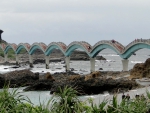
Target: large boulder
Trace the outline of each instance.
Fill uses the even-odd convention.
[[[140,78],[146,77],[150,78],[150,58],[149,58],[144,62],[146,63],[139,63],[135,64],[133,68],[130,72],[130,77],[131,79]]]
[[[17,70],[19,71],[15,71],[4,74],[5,79],[6,83],[9,83],[10,85],[10,87],[17,87],[30,85],[34,83],[35,81],[39,80],[39,75],[35,75],[34,73],[29,70]]]

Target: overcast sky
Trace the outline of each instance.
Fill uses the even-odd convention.
[[[137,38],[150,39],[150,0],[0,0],[0,27],[4,32],[2,35],[2,39],[3,39],[10,43],[14,43],[18,44],[21,42],[27,42],[31,44],[34,42],[43,42],[47,44],[51,42],[56,42],[61,41],[68,45],[70,43],[74,41],[86,41],[92,45],[101,40],[109,40],[114,39],[120,42],[124,45],[126,45],[132,41]]]

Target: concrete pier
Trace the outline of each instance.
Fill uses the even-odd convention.
[[[14,55],[16,56],[16,65],[19,65],[19,54]]]
[[[49,58],[50,60],[49,56],[45,56],[45,63],[46,67],[45,65],[46,69],[49,69]]]
[[[4,53],[4,62],[7,62],[8,60],[8,54],[6,53]]]
[[[66,71],[70,71],[70,57],[66,57],[65,59],[66,67]]]
[[[90,61],[91,67],[90,71],[93,72],[95,71],[95,58],[90,58]]]
[[[129,60],[127,59],[123,59],[122,61],[123,71],[128,71],[128,64]]]
[[[33,56],[29,54],[29,63],[31,64],[29,64],[32,69],[33,67]]]

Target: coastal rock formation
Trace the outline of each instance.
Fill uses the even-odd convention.
[[[87,75],[80,75],[76,73],[72,72],[68,72],[56,73],[53,74],[49,73],[49,72],[44,75],[40,75],[39,77],[39,73],[33,73],[29,70],[19,70],[21,71],[16,71],[0,75],[0,87],[6,83],[10,83],[10,87],[15,87],[26,86],[28,87],[23,90],[28,91],[49,91],[52,93],[56,92],[58,91],[58,87],[62,87],[62,88],[67,85],[68,86],[75,87],[79,93],[78,95],[83,95],[98,94],[103,92],[104,91],[108,91],[111,93],[118,92],[118,88],[120,92],[121,91],[125,91],[138,87],[138,85],[134,80],[130,80],[126,78],[109,77],[105,75],[108,74],[109,74],[113,75],[112,72],[101,72],[97,71]]]
[[[62,88],[67,85],[68,86],[74,87],[78,90],[79,94],[79,95],[96,94],[102,93],[104,91],[108,91],[114,93],[114,92],[118,92],[118,88],[120,92],[123,91],[127,91],[131,89],[135,88],[139,86],[134,80],[130,80],[126,78],[120,78],[116,79],[116,77],[107,77],[105,74],[107,73],[97,71],[85,76],[77,74],[73,72],[64,73],[66,72],[59,73],[55,73],[51,75],[50,73],[46,73],[45,75],[41,75],[43,76],[42,79],[41,79],[37,81],[33,84],[29,86],[25,89],[25,91],[46,90],[51,92],[51,94],[58,91],[58,87],[60,87]],[[111,74],[114,72],[109,73],[107,74]],[[120,73],[118,72],[117,72],[118,74]]]
[[[130,72],[130,77],[131,79],[140,78],[146,77],[150,78],[150,58],[149,58],[144,62],[146,63],[139,63],[135,64],[133,68]]]
[[[27,86],[32,84],[36,81],[39,80],[39,75],[35,75],[34,73],[29,70],[18,70],[20,71],[15,71],[7,73],[3,75],[5,80],[6,84],[9,84],[10,87],[14,87]]]
[[[62,88],[67,85],[68,86],[74,87],[78,90],[79,94],[79,95],[83,95],[98,94],[103,92],[104,91],[110,91],[108,92],[113,93],[120,91],[127,91],[132,89],[134,88],[139,86],[137,85],[135,81],[122,78],[118,79],[114,79],[110,78],[107,79],[106,77],[99,77],[91,78],[85,81],[85,76],[81,76],[77,75],[77,77],[73,77],[73,79],[69,79],[69,80],[67,79],[63,81],[58,81],[60,82],[56,81],[54,82],[52,87],[50,91],[52,92],[50,93],[57,92],[58,92],[58,87],[61,87]]]

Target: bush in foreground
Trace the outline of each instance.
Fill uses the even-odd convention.
[[[92,99],[91,98],[86,101],[85,102],[81,102],[77,96],[77,94],[78,92],[74,89],[70,87],[67,86],[62,89],[63,88],[59,88],[59,92],[54,94],[52,98],[49,100],[46,106],[42,104],[41,104],[38,106],[34,106],[29,99],[20,94],[17,90],[17,89],[12,91],[11,94],[8,90],[8,88],[3,88],[2,92],[1,90],[0,93],[0,113],[150,113],[149,111],[150,109],[150,94],[148,90],[146,91],[147,95],[148,96],[143,96],[133,99],[126,99],[126,98],[121,101],[121,103],[118,103],[117,99],[117,95],[114,95],[112,100],[105,100],[98,105],[96,105],[94,104]],[[91,105],[87,105],[87,101]]]

